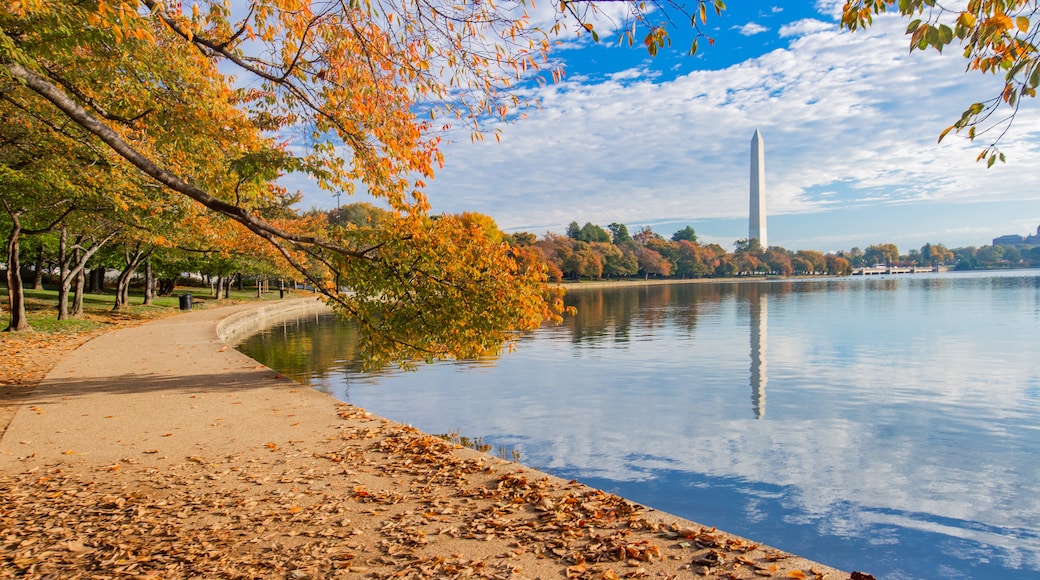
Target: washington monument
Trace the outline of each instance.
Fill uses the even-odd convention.
[[[768,248],[767,237],[767,221],[765,199],[766,191],[765,176],[764,143],[757,128],[751,142],[750,187],[749,232],[749,239],[757,239],[763,249]]]

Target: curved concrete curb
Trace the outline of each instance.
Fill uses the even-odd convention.
[[[318,314],[332,312],[331,308],[322,301],[320,297],[314,296],[305,298],[298,298],[265,303],[261,306],[236,312],[224,318],[217,323],[216,332],[224,342],[230,345],[235,345],[257,332],[280,322],[311,314]]]

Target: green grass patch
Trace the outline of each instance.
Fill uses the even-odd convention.
[[[154,297],[151,305],[143,305],[143,291],[131,289],[128,308],[114,311],[115,290],[84,294],[83,302],[83,315],[62,321],[57,320],[58,293],[56,288],[46,286],[41,291],[29,288],[24,289],[27,319],[35,331],[51,333],[75,333],[92,331],[120,320],[135,319],[150,319],[174,313],[180,310],[180,296],[189,292],[192,296],[193,309],[201,309],[248,301],[265,300],[279,300],[279,291],[267,292],[258,300],[255,287],[241,290],[232,289],[227,300],[214,298],[210,289],[205,287],[177,287],[171,296]],[[0,330],[8,326],[10,319],[10,306],[7,297],[7,285],[0,283],[0,301],[3,305],[3,312],[0,316]],[[286,298],[311,294],[304,291],[286,292]],[[69,305],[71,309],[73,296],[70,292]]]

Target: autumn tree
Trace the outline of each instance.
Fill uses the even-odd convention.
[[[828,275],[846,276],[852,274],[853,268],[847,259],[834,254],[827,254],[825,257],[827,272]]]
[[[599,256],[602,263],[602,275],[607,278],[622,278],[634,275],[638,272],[638,262],[634,253],[629,249],[610,243],[600,242],[590,244],[591,249]]]
[[[670,275],[672,271],[672,263],[658,252],[644,245],[638,244],[632,244],[633,252],[637,259],[639,271],[646,280],[652,275],[665,277]]]
[[[516,232],[506,236],[505,240],[512,245],[516,246],[525,247],[533,246],[537,242],[537,237],[535,234],[528,232]]]
[[[0,78],[0,195],[0,207],[5,223],[3,229],[6,233],[7,288],[10,317],[7,331],[21,331],[31,329],[25,314],[23,283],[21,276],[21,243],[23,237],[53,232],[75,208],[82,186],[90,186],[88,177],[99,158],[70,144],[76,129],[50,130],[54,122],[43,114],[35,103],[26,103],[19,100],[13,87],[6,86]],[[56,158],[55,151],[61,151],[67,158],[62,160]]]
[[[812,250],[798,250],[795,254],[806,262],[812,267],[807,272],[811,274],[816,274],[825,272],[827,267],[825,255],[821,252]]]
[[[656,232],[654,232],[651,226],[642,226],[637,233],[632,235],[632,239],[636,242],[645,246],[652,240],[664,240],[663,236]]]
[[[463,3],[341,2],[253,0],[235,4],[212,0],[187,5],[147,0],[137,2],[36,0],[5,3],[0,9],[0,68],[5,94],[51,108],[48,118],[62,120],[37,130],[48,133],[73,124],[91,136],[86,144],[148,177],[165,199],[185,198],[224,220],[229,235],[244,229],[266,242],[282,261],[321,290],[339,311],[358,318],[364,332],[379,336],[407,357],[467,356],[510,337],[513,328],[531,328],[544,319],[558,320],[558,299],[545,291],[546,273],[509,246],[488,238],[480,225],[459,218],[431,219],[423,187],[441,161],[437,137],[431,133],[438,117],[474,123],[488,115],[506,115],[522,102],[507,89],[527,79],[552,45],[550,34],[570,32],[597,36],[591,3],[558,2],[557,20],[548,30],[530,27],[524,1]],[[286,173],[303,173],[334,194],[363,192],[385,203],[392,217],[375,229],[332,229],[281,214],[291,197],[275,181]],[[651,56],[669,42],[657,15],[662,8],[695,26],[694,52],[709,7],[721,11],[722,0],[699,0],[688,6],[628,2],[618,28],[623,41],[642,42]],[[420,338],[417,323],[442,341]],[[338,281],[345,280],[355,292],[340,295]],[[462,289],[470,294],[464,299],[443,300]],[[483,323],[471,325],[473,311],[482,313]],[[419,314],[417,304],[440,307]],[[454,335],[440,332],[443,328],[461,328]],[[457,254],[425,256],[428,251]]]
[[[123,231],[121,227],[103,219],[84,220],[81,216],[76,215],[74,220],[61,226],[58,246],[59,276],[57,304],[57,319],[62,320],[82,314],[82,309],[85,280],[84,276],[87,265],[103,248]],[[74,284],[76,289],[73,307],[69,308],[69,296]]]
[[[676,243],[677,248],[674,266],[675,268],[674,275],[686,278],[699,278],[711,274],[715,266],[715,254],[708,248],[684,239]]]
[[[335,208],[327,212],[329,224],[333,226],[345,226],[352,224],[357,227],[376,227],[390,216],[390,212],[367,202],[356,202]]]
[[[765,271],[769,268],[763,261],[759,255],[748,253],[736,253],[733,257],[733,263],[736,268],[737,275],[749,275]]]
[[[952,45],[960,45],[968,70],[1003,76],[1004,88],[989,100],[970,104],[957,121],[939,134],[940,141],[952,131],[959,133],[964,131],[971,140],[986,134],[992,135],[978,157],[990,166],[1005,157],[997,147],[1020,106],[1021,99],[1035,97],[1040,83],[1040,49],[1035,41],[1040,31],[1040,20],[1037,16],[1038,4],[1035,0],[973,0],[950,7],[928,0],[847,0],[843,8],[842,25],[851,31],[871,25],[874,15],[892,10],[909,20],[906,30],[911,51],[933,49],[940,52]],[[993,117],[1002,106],[1008,106],[1009,114],[1005,118]]]
[[[793,273],[814,273],[814,268],[812,263],[803,257],[800,252],[793,257],[783,248],[772,246],[763,254],[762,259],[766,265],[769,272],[785,276],[789,276]]]
[[[873,265],[883,264],[890,265],[899,261],[900,254],[896,245],[892,244],[875,244],[867,247],[864,253],[863,259],[866,264]]]
[[[22,237],[52,231],[72,208],[60,195],[57,200],[48,202],[36,197],[40,192],[50,191],[49,187],[38,181],[39,175],[30,177],[0,165],[0,205],[3,209],[7,223],[6,250],[7,273],[6,277],[9,311],[8,331],[25,331],[31,328],[26,315],[23,280],[21,275],[20,244]]]
[[[920,252],[924,262],[934,267],[938,265],[947,263],[953,260],[954,256],[953,252],[941,244],[929,244],[922,246]]]
[[[540,240],[534,246],[548,267],[548,274],[551,279],[558,282],[564,278],[564,265],[569,262],[574,252],[575,241],[570,238],[549,232]]]

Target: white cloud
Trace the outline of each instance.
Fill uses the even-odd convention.
[[[802,36],[817,33],[832,31],[836,28],[834,22],[827,22],[816,19],[803,19],[781,26],[779,33],[779,37],[784,38]]]
[[[750,22],[741,26],[734,27],[733,29],[738,31],[741,34],[745,36],[751,36],[765,32],[769,30],[767,27],[754,22]]]

